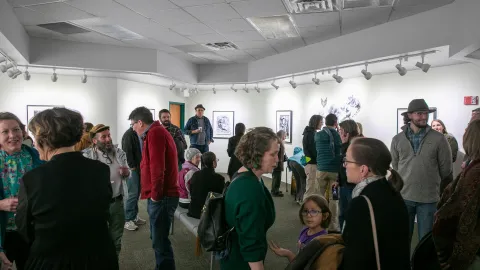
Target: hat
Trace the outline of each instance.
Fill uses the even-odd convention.
[[[198,104],[195,108],[196,111],[199,107],[200,108],[204,110],[205,110],[205,109],[202,104]]]
[[[105,124],[97,124],[99,125],[95,125],[90,131],[90,137],[93,138],[94,138],[96,134],[102,132],[106,130],[108,130],[111,128],[108,126],[103,125]]]
[[[196,155],[201,155],[201,153],[198,149],[194,148],[188,148],[185,152],[185,158],[187,161],[191,161]]]
[[[294,155],[295,155],[301,152],[302,150],[303,152],[302,148],[298,147],[295,147],[294,149],[294,153],[293,151]]]
[[[410,113],[420,111],[428,111],[429,113],[437,111],[436,110],[436,109],[428,107],[428,106],[425,100],[423,99],[413,99],[409,104],[407,111],[401,114],[403,116],[404,116],[408,113]]]

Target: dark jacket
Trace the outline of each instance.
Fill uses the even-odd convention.
[[[310,158],[310,160],[306,162],[308,163],[306,164],[312,164],[316,165],[317,163],[317,152],[315,142],[315,138],[316,130],[310,126],[306,126],[303,132],[303,150],[306,157]]]
[[[224,177],[217,173],[215,173],[214,169],[204,167],[199,171],[194,173],[190,181],[190,194],[191,200],[189,206],[188,216],[193,217],[199,219],[201,215],[201,212],[208,194],[210,192],[222,193],[225,185],[225,181]]]
[[[143,136],[143,148],[141,166],[141,198],[146,199],[151,198],[156,201],[160,200],[165,197],[179,197],[178,176],[178,169],[177,152],[174,140],[165,128],[157,121],[154,121]]]
[[[347,187],[352,189],[357,185],[348,182],[347,180],[346,169],[343,165],[343,161],[340,165],[338,179],[339,185],[343,187]],[[348,143],[343,143],[341,147],[341,159],[342,161],[344,157],[345,158],[347,150],[350,144],[350,143],[346,142]]]
[[[199,128],[198,121],[198,116],[194,116],[190,118],[189,119],[186,124],[184,130],[187,135],[189,135],[190,139],[190,144],[196,144],[197,142],[198,134],[193,134],[192,131],[197,129]],[[214,142],[213,137],[213,129],[211,124],[208,118],[204,116],[203,115],[204,123],[205,127],[203,132],[206,132],[206,138],[205,136],[206,141],[205,144],[208,145],[208,142]]]
[[[324,172],[338,173],[341,163],[340,151],[341,153],[341,139],[337,131],[332,128],[327,128],[331,133],[333,138],[330,137],[325,129],[328,127],[323,127],[325,128],[315,134],[315,140],[317,155],[317,170]],[[331,139],[333,139],[333,148],[331,143]]]
[[[280,149],[278,153],[278,160],[277,167],[273,170],[276,171],[284,171],[284,164],[287,160],[287,157],[285,153],[285,147],[282,141],[280,144]]]
[[[54,265],[56,269],[74,268],[79,269],[119,269],[114,245],[108,229],[109,209],[112,196],[112,189],[110,181],[110,170],[108,166],[100,162],[83,157],[82,152],[71,152],[56,155],[48,162],[43,165],[32,170],[24,175],[19,194],[19,204],[17,209],[16,220],[18,231],[31,246],[29,258],[30,263],[30,269],[41,269],[40,265]],[[84,226],[86,219],[91,226]]]
[[[372,204],[376,223],[381,269],[398,270],[410,270],[410,249],[409,218],[406,206],[399,192],[395,191],[389,182],[383,178],[367,185],[360,194],[368,197]],[[362,196],[359,196],[352,199],[347,210],[346,224],[343,233],[343,237],[345,244],[342,269],[347,270],[366,270],[377,269],[370,214],[367,202]]]
[[[243,165],[239,159],[235,156],[235,150],[241,138],[241,136],[234,136],[230,138],[229,137],[228,144],[227,152],[230,159],[227,173],[229,176],[231,181],[233,178],[233,174],[240,169]]]
[[[122,138],[122,149],[126,154],[128,166],[132,169],[134,169],[134,168],[138,170],[140,167],[141,160],[142,154],[140,147],[140,141],[138,134],[131,128],[129,128],[124,134]]]
[[[179,127],[176,126],[172,124],[171,124],[167,126],[164,126],[167,130],[172,136],[175,142],[175,143],[177,150],[177,156],[179,164],[183,164],[185,162],[184,153],[187,147],[187,143],[186,142],[183,134]]]

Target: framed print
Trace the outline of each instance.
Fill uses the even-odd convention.
[[[154,122],[155,121],[157,117],[156,118],[156,114],[155,109],[148,109],[151,111],[153,118]]]
[[[397,108],[397,134],[401,132],[402,132],[402,130],[401,128],[405,125],[403,119],[402,113],[407,112],[408,109],[406,108]],[[429,116],[427,124],[430,125],[431,121],[437,119],[437,111],[430,113]],[[436,111],[436,107],[430,107],[430,109],[435,109]]]
[[[213,111],[213,120],[212,124],[213,132],[213,138],[226,139],[230,138],[230,137],[234,136],[234,111]]]
[[[291,144],[292,142],[292,111],[290,110],[277,110],[276,113],[276,132],[283,130],[286,132],[286,137],[285,142]]]

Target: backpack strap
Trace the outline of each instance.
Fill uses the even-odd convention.
[[[372,232],[374,244],[377,267],[377,270],[380,270],[380,261],[379,252],[377,235],[377,231],[376,226],[374,213],[373,208],[371,202],[367,196],[363,195],[360,196],[364,197],[368,205],[372,227]]]

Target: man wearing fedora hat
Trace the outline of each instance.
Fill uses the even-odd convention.
[[[433,226],[434,215],[436,211],[436,205],[439,200],[441,188],[452,178],[452,154],[448,143],[444,135],[434,131],[428,124],[429,113],[437,111],[435,109],[429,108],[424,99],[415,99],[410,102],[407,112],[403,113],[405,126],[402,127],[402,132],[396,135],[392,140],[391,148],[392,162],[392,167],[400,174],[404,181],[404,186],[401,193],[408,210],[410,222],[410,240],[413,233],[414,224],[416,215],[418,226],[418,235],[419,239],[431,231]]]
[[[213,129],[211,124],[208,118],[204,116],[205,109],[202,104],[198,104],[195,108],[196,114],[189,119],[186,124],[184,129],[186,134],[189,135],[190,141],[190,147],[198,149],[202,154],[209,151],[209,144],[213,142]]]

